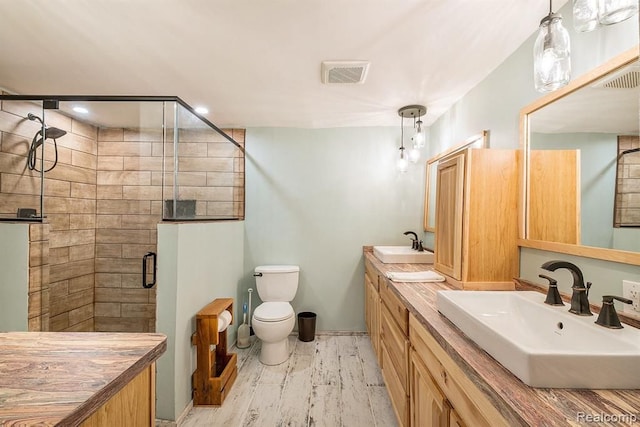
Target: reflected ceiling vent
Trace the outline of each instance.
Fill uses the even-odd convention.
[[[321,67],[321,79],[323,84],[341,84],[345,83],[354,84],[359,84],[364,83],[368,71],[369,65],[369,61],[323,61]]]
[[[620,89],[633,89],[640,86],[640,66],[634,64],[634,66],[623,69],[609,77],[597,82],[593,87],[601,88]]]

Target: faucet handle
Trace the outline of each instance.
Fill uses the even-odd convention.
[[[557,280],[541,273],[538,277],[548,280],[548,284],[549,288],[544,303],[555,306],[564,306],[564,304],[557,288]]]
[[[595,323],[601,326],[612,329],[622,329],[623,327],[620,322],[616,311],[613,302],[614,299],[627,304],[632,304],[633,301],[629,299],[617,296],[610,295],[606,295],[602,297],[603,301],[602,306],[598,318]]]

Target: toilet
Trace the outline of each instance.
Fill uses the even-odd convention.
[[[288,336],[293,330],[295,323],[295,313],[290,303],[296,295],[299,276],[299,267],[287,265],[268,265],[255,267],[256,287],[262,303],[256,307],[253,313],[251,323],[255,334],[262,342],[262,347],[259,359],[264,365],[277,365],[286,361],[289,357]]]

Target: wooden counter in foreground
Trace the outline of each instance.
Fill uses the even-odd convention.
[[[0,426],[101,426],[106,425],[149,426],[155,424],[155,362],[166,349],[166,337],[161,334],[139,333],[68,333],[46,332],[10,332],[0,334]]]

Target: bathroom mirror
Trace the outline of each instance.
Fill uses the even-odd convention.
[[[638,47],[634,47],[572,82],[564,88],[543,97],[521,110],[521,138],[525,153],[524,213],[521,246],[632,264],[640,265],[640,227],[614,227],[614,203],[622,201],[623,195],[616,196],[617,183],[623,178],[616,173],[628,169],[631,163],[639,163],[637,153],[620,155],[628,143],[638,147],[639,124],[640,66],[638,62]]]
[[[472,136],[461,143],[436,155],[428,160],[426,164],[426,174],[424,212],[424,230],[435,233],[435,214],[436,192],[436,182],[438,163],[451,155],[470,147],[477,148],[488,148],[488,139],[489,131],[485,130],[479,134]]]

